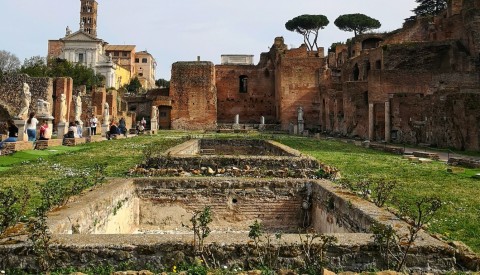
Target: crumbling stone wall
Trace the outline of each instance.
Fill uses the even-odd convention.
[[[215,85],[215,68],[212,62],[177,62],[172,65],[172,73],[170,91],[172,102],[171,122],[172,129],[186,129],[190,130],[207,129],[215,129],[217,121],[217,95]]]
[[[33,78],[26,75],[4,75],[0,83],[0,109],[3,109],[3,112],[0,112],[0,121],[4,121],[17,115],[22,107],[23,83],[29,83],[31,95],[31,103],[29,108],[29,112],[37,112],[37,100],[40,99],[48,101],[53,106],[54,97],[53,92],[53,86],[54,80],[50,78]]]

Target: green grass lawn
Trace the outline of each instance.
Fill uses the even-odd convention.
[[[449,239],[463,241],[478,253],[480,249],[480,180],[475,180],[471,176],[480,172],[478,169],[454,169],[454,173],[448,173],[446,164],[439,162],[424,164],[411,163],[400,156],[363,148],[341,142],[290,136],[275,136],[276,140],[339,169],[342,177],[354,181],[369,178],[385,178],[397,180],[399,185],[395,193],[399,198],[413,200],[425,196],[437,196],[442,200],[443,206],[428,228],[433,233],[439,233]],[[105,173],[109,177],[124,177],[129,169],[142,161],[144,148],[155,142],[158,153],[181,142],[181,137],[189,135],[194,137],[241,138],[271,138],[271,135],[251,135],[239,134],[222,135],[185,132],[161,131],[157,136],[144,136],[86,144],[73,147],[56,146],[51,150],[18,152],[13,155],[0,157],[0,188],[11,186],[19,190],[23,187],[27,187],[33,195],[32,206],[33,208],[39,195],[39,187],[48,180],[69,177],[89,170],[97,163],[106,163]]]
[[[437,196],[442,200],[443,206],[432,221],[429,227],[429,232],[442,234],[447,239],[463,241],[478,253],[480,249],[480,181],[470,177],[480,171],[479,169],[457,169],[452,173],[447,172],[447,164],[440,162],[436,162],[421,164],[409,162],[400,156],[358,147],[352,144],[347,144],[337,141],[319,140],[296,137],[281,136],[276,140],[304,153],[308,154],[327,164],[337,167],[340,171],[342,177],[354,181],[371,178],[385,178],[398,181],[399,185],[394,194],[401,200],[414,200],[424,196]]]
[[[20,151],[12,155],[0,157],[0,188],[12,187],[17,190],[26,187],[32,195],[30,209],[32,209],[38,204],[40,186],[50,180],[59,179],[65,179],[68,181],[69,176],[72,180],[82,173],[89,173],[96,164],[106,164],[105,173],[107,177],[124,177],[130,168],[141,162],[143,157],[143,148],[155,142],[157,150],[162,151],[175,145],[182,141],[180,138],[185,134],[172,132],[161,132],[161,134],[154,136],[141,136],[123,139],[84,144],[73,147],[60,146],[41,151],[37,150]],[[174,138],[169,138],[172,133]]]

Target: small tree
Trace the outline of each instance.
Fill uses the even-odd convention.
[[[285,25],[286,29],[290,31],[296,32],[302,34],[304,37],[304,41],[307,46],[309,50],[313,50],[315,45],[318,50],[317,38],[318,40],[318,33],[320,29],[322,29],[330,23],[327,17],[323,15],[311,15],[305,14],[296,17],[288,21]],[[314,35],[313,39],[312,39],[311,35]]]
[[[417,0],[415,1],[419,4],[418,5],[413,11],[417,16],[434,16],[438,14],[447,8],[447,1],[445,0]]]
[[[44,58],[40,56],[34,56],[28,59],[25,59],[23,65],[21,66],[20,73],[27,74],[32,77],[44,77],[48,76],[48,69],[45,58]]]
[[[139,92],[140,88],[142,88],[142,86],[138,78],[139,77],[134,77],[136,78],[131,79],[130,83],[125,86],[125,87],[128,91],[129,92],[135,92],[135,93]]]
[[[165,79],[159,79],[155,81],[155,85],[158,87],[163,88],[169,88],[170,86],[170,81],[169,81]]]
[[[347,14],[339,16],[333,23],[341,30],[350,32],[353,31],[355,36],[356,36],[365,32],[373,29],[377,29],[381,27],[381,23],[377,20],[368,16],[363,14],[356,13],[354,14]]]
[[[4,50],[0,50],[0,74],[7,73],[12,73],[16,71],[20,68],[20,61],[17,56],[12,53],[9,52]]]

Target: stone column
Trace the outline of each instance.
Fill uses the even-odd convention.
[[[299,135],[303,134],[304,130],[304,122],[303,120],[299,120],[298,123],[298,130],[297,134],[301,134]]]
[[[373,103],[369,103],[369,114],[368,119],[369,117],[368,132],[368,138],[371,142],[373,140],[374,134],[374,105]]]
[[[151,127],[151,131],[155,131],[155,134],[158,128],[158,122],[155,120],[151,120],[150,122],[151,124],[150,129]]]
[[[265,120],[264,116],[261,116],[260,121],[259,129],[260,131],[264,131],[265,129]]]
[[[102,137],[106,137],[106,134],[109,130],[109,125],[104,123],[104,124],[101,125],[101,135]],[[97,133],[98,131],[98,125],[97,127]]]
[[[236,114],[235,117],[233,127],[233,129],[240,129],[239,120],[239,114]]]
[[[385,103],[385,142],[390,142],[391,140],[391,125],[390,106],[390,102],[388,101],[386,102]]]
[[[28,141],[28,136],[26,133],[26,121],[21,119],[16,119],[15,121],[14,119],[14,124],[17,126],[18,130],[18,141]]]
[[[239,124],[239,114],[236,114],[235,117],[234,124]]]

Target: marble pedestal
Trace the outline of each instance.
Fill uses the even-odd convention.
[[[28,137],[26,133],[26,121],[24,120],[19,119],[15,119],[14,122],[18,129],[18,141],[28,141]]]
[[[60,122],[57,127],[57,138],[63,138],[63,137],[68,131],[68,123],[66,122]]]
[[[107,124],[102,124],[101,129],[101,135],[102,137],[106,137],[106,134],[109,130],[109,125]]]

